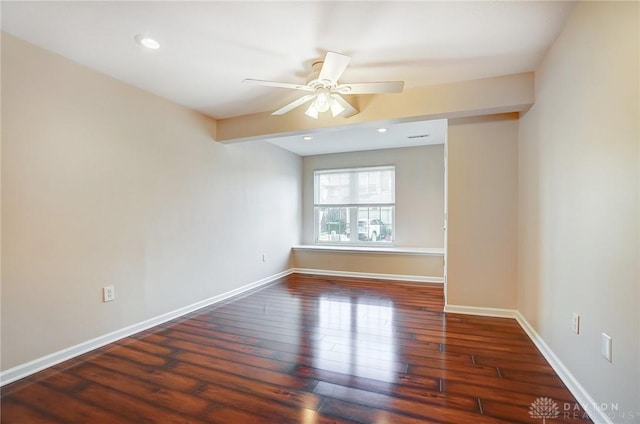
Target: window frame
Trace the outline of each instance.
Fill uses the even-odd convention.
[[[396,243],[396,229],[397,225],[396,218],[396,165],[377,165],[375,166],[360,166],[344,168],[318,169],[313,171],[313,212],[314,244],[320,245],[339,246],[345,246],[388,247],[394,247]],[[356,174],[359,172],[374,171],[383,171],[385,170],[393,170],[392,185],[393,202],[381,203],[320,203],[318,192],[318,175],[347,173]],[[360,240],[358,236],[359,232],[358,215],[359,208],[390,208],[391,212],[391,223],[386,225],[391,225],[391,241],[372,241],[368,240],[364,241]],[[348,223],[350,227],[350,240],[319,240],[320,232],[320,218],[319,214],[321,208],[346,208],[349,216]],[[357,178],[352,178],[350,182],[351,188],[357,190]],[[378,218],[383,222],[381,217]]]

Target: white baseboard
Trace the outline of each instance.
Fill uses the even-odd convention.
[[[514,309],[491,308],[483,307],[477,307],[446,304],[443,312],[462,314],[483,316],[504,318],[508,318],[517,319],[518,311]]]
[[[350,272],[292,268],[287,270],[222,294],[206,299],[161,315],[109,333],[67,348],[0,372],[0,387],[75,357],[137,333],[210,305],[220,302],[248,291],[268,284],[293,273],[369,278],[418,282],[443,283],[443,277],[429,277]]]
[[[205,307],[225,300],[256,288],[270,284],[281,278],[291,274],[293,270],[289,269],[282,272],[248,284],[230,291],[192,304],[155,317],[92,339],[14,367],[0,373],[0,387],[85,353],[121,339],[171,320]]]
[[[445,312],[515,319],[566,386],[578,402],[589,415],[594,424],[614,424],[604,411],[602,411],[596,402],[551,349],[518,310],[512,309],[489,308],[454,305],[445,305]]]
[[[433,277],[341,271],[296,268],[292,268],[287,270],[224,293],[175,310],[70,347],[9,369],[0,373],[0,387],[72,358],[147,329],[216,303],[220,302],[248,291],[274,282],[279,279],[294,273],[322,275],[431,283],[444,283],[444,277]],[[443,310],[448,313],[454,313],[515,319],[561,379],[576,399],[590,415],[594,424],[613,424],[610,418],[598,407],[596,402],[528,322],[520,312],[514,309],[510,309],[475,307],[447,304]]]
[[[563,382],[578,402],[589,415],[594,424],[613,424],[613,422],[609,417],[599,406],[599,405],[568,369],[530,324],[522,314],[518,311],[515,318],[523,329]]]
[[[444,284],[444,277],[419,276],[394,274],[368,273],[347,271],[327,270],[300,268],[292,268],[291,273],[333,276],[344,277],[365,278],[386,280],[428,283],[433,283]]]

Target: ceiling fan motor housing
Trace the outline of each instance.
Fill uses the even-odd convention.
[[[310,87],[316,90],[320,88],[334,89],[337,85],[337,81],[333,81],[325,79],[321,81],[319,78],[320,72],[324,63],[323,61],[317,61],[312,64],[313,71],[309,75],[306,80],[306,84]]]
[[[327,52],[324,59],[312,63],[312,72],[307,78],[305,85],[252,79],[245,79],[244,82],[266,86],[286,88],[311,92],[284,106],[272,113],[272,115],[281,115],[304,104],[312,102],[305,114],[317,120],[318,112],[325,112],[330,109],[334,117],[339,116],[349,117],[359,112],[341,96],[345,94],[369,94],[401,92],[404,83],[400,81],[374,82],[339,84],[338,82],[350,62],[351,58],[343,54],[332,52]]]

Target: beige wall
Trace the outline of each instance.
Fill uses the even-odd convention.
[[[397,246],[412,247],[442,248],[444,241],[443,229],[444,213],[444,145],[433,145],[417,147],[309,156],[303,157],[303,244],[314,244],[314,201],[313,174],[314,170],[367,166],[396,165],[396,222],[394,226]]]
[[[519,309],[558,356],[598,403],[619,403],[620,412],[635,413],[635,420],[616,415],[614,422],[640,422],[639,274],[639,142],[640,138],[639,123],[639,8],[637,3],[583,3],[578,6],[538,70],[536,77],[536,105],[521,118],[520,139],[520,232]],[[602,331],[613,337],[613,363],[608,363],[600,354]],[[581,314],[581,335],[574,335],[571,330],[572,312]]]
[[[2,366],[3,370],[118,329],[225,292],[289,268],[290,246],[300,242],[301,158],[264,142],[223,146],[212,140],[216,122],[207,118],[3,34],[2,40],[2,294],[1,298]],[[115,285],[116,301],[101,303],[101,286]],[[261,254],[266,253],[268,262],[262,262]]]
[[[347,252],[295,250],[293,256],[293,266],[297,268],[317,270],[328,270],[392,275],[442,278],[443,274],[443,255],[421,255],[361,252],[355,253]]]
[[[518,125],[517,114],[509,114],[449,121],[448,144],[448,229],[447,304],[456,305],[515,309],[517,301],[516,284],[517,267],[518,161]]]

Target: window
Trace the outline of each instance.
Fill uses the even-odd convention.
[[[314,171],[314,206],[315,238],[317,242],[349,244],[394,243],[395,188],[395,167],[391,166]]]

